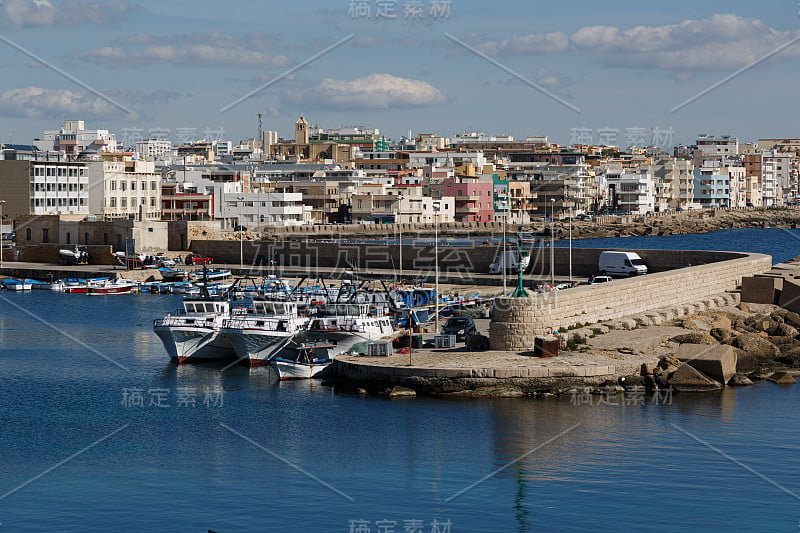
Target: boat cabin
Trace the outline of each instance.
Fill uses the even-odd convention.
[[[187,314],[219,314],[221,315],[229,313],[229,302],[222,300],[196,299],[184,299],[184,308]]]

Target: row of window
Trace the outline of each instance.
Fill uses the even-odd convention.
[[[32,184],[32,192],[76,192],[85,190],[85,186],[84,184],[40,183]]]
[[[114,208],[118,206],[118,199],[115,197],[111,197],[107,199],[107,207]],[[128,207],[128,198],[122,196],[119,200],[119,207]],[[139,205],[148,205],[147,198],[143,197],[139,197]],[[149,198],[149,207],[156,207],[156,198]],[[136,206],[136,198],[131,198],[130,204],[131,208]]]
[[[81,199],[70,198],[66,199],[58,199],[48,198],[46,199],[36,199],[32,200],[32,205],[35,207],[82,207],[86,206],[86,199],[81,198]]]
[[[85,175],[85,168],[81,167],[35,166],[31,168],[31,177],[77,177]]]
[[[127,190],[128,186],[128,182],[130,190],[137,190],[137,182],[133,180],[129,181],[125,180],[119,180],[119,190],[123,191]],[[117,180],[109,180],[109,190],[113,191],[117,190]],[[158,185],[156,180],[152,180],[150,183],[150,190],[154,191],[158,190]],[[143,191],[147,190],[147,181],[143,180],[140,183],[139,190]]]

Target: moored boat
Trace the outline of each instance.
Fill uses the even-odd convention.
[[[134,290],[136,286],[135,282],[125,279],[118,279],[112,281],[108,280],[100,282],[92,282],[88,283],[86,293],[89,295],[110,295],[131,294]]]
[[[262,297],[253,300],[252,307],[246,310],[233,310],[231,318],[223,322],[222,335],[228,338],[239,360],[253,366],[267,365],[272,357],[291,341],[296,334],[304,329],[308,323],[308,318],[299,316],[297,302],[278,301]]]
[[[305,345],[301,344],[292,351],[296,354],[292,357],[286,357],[282,356],[274,357],[270,360],[270,365],[278,375],[279,380],[288,380],[309,379],[317,377],[322,377],[322,373],[332,364],[334,359],[331,355],[331,350],[336,347],[328,345]]]
[[[10,278],[2,280],[3,287],[8,290],[17,291],[31,290],[33,284],[35,280],[27,279],[21,279]]]
[[[327,343],[334,346],[330,349],[330,355],[334,356],[349,352],[355,344],[372,341],[392,341],[399,333],[393,326],[389,317],[383,314],[384,309],[380,307],[370,314],[370,304],[335,303],[326,305],[319,309],[317,317],[313,318],[305,335],[310,340],[319,343]]]

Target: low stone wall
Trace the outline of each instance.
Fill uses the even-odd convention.
[[[18,247],[19,256],[13,259],[24,262],[45,263],[53,263],[58,264],[61,260],[59,253],[59,249],[72,249],[75,245],[51,244],[38,244]],[[113,255],[113,247],[109,245],[79,245],[79,249],[88,251],[89,257],[89,263],[95,265],[113,265],[118,263]],[[5,254],[4,259],[10,259],[9,254]]]
[[[535,293],[528,298],[501,297],[496,299],[492,312],[493,319],[490,328],[491,349],[517,351],[529,349],[533,346],[533,337],[579,324],[600,322],[644,313],[654,309],[684,304],[735,289],[739,286],[743,277],[767,271],[771,268],[771,256],[759,254],[728,253],[729,259],[715,263],[651,274],[634,278],[618,279],[610,283],[583,286],[549,293]],[[678,256],[683,252],[669,252]]]

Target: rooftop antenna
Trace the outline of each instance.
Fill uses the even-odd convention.
[[[264,150],[263,141],[263,113],[259,113],[257,114],[258,120],[258,135],[257,142],[258,142],[262,149],[262,156],[263,154],[263,148]]]

